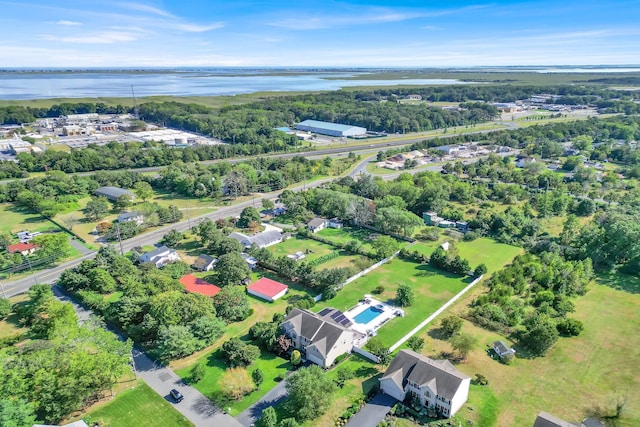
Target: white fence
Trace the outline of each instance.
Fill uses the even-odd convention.
[[[378,357],[367,351],[359,347],[355,346],[354,345],[351,352],[356,353],[370,360],[375,363],[379,363],[380,361]]]
[[[453,297],[442,306],[435,312],[417,326],[406,335],[397,342],[390,347],[390,351],[393,351],[403,344],[410,338],[418,332],[456,301],[482,279],[484,275],[481,275],[470,283],[470,284]]]

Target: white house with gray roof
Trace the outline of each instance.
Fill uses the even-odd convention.
[[[118,217],[118,221],[119,223],[128,222],[134,222],[139,226],[143,224],[144,222],[144,215],[136,211],[132,211],[130,212],[124,212],[120,213]]]
[[[285,319],[281,326],[283,333],[292,340],[293,347],[299,350],[306,359],[326,369],[332,365],[338,356],[351,352],[355,338],[358,333],[350,329],[351,323],[339,310],[326,308],[320,313],[315,313],[302,309],[294,308]]]
[[[402,350],[397,354],[380,380],[380,388],[382,392],[395,398],[400,401],[404,401],[408,397],[418,399],[423,406],[434,409],[445,417],[452,417],[467,401],[470,383],[470,377],[461,373],[448,360],[434,360],[410,350]]]
[[[144,253],[140,257],[140,263],[150,262],[155,264],[157,268],[159,268],[169,263],[173,262],[180,261],[180,258],[177,252],[173,249],[169,248],[166,246],[160,246],[152,251]]]
[[[276,230],[270,230],[259,233],[252,236],[248,236],[244,234],[239,232],[235,232],[231,233],[228,237],[236,240],[240,242],[245,248],[249,248],[254,244],[259,248],[263,248],[279,243],[283,241],[284,237],[282,233]]]

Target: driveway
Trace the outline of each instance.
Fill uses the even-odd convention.
[[[285,381],[281,381],[271,390],[267,393],[259,400],[236,417],[237,421],[245,427],[251,427],[260,417],[263,410],[270,406],[274,406],[283,401],[286,396],[286,392]]]
[[[224,413],[196,389],[187,384],[176,374],[170,369],[158,364],[137,348],[133,347],[132,354],[136,376],[142,379],[158,394],[172,404],[174,408],[198,427],[222,426],[227,427],[243,427],[240,423],[230,416]],[[85,322],[94,313],[72,300],[59,286],[52,286],[55,297],[64,302],[71,302],[81,322]],[[178,390],[184,395],[184,401],[175,404],[168,393],[174,388]],[[111,329],[109,330],[115,334],[122,340],[126,340],[124,336]]]
[[[388,395],[381,393],[379,393],[368,403],[353,417],[349,421],[344,427],[375,427],[382,421],[393,406],[397,403],[396,399]]]

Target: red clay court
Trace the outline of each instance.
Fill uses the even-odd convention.
[[[180,278],[179,281],[185,288],[189,292],[198,293],[207,296],[214,296],[219,293],[221,289],[214,285],[209,283],[202,279],[196,277],[191,274],[187,274]]]

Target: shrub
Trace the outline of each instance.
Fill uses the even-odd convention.
[[[190,378],[192,382],[197,382],[201,381],[206,373],[206,367],[201,363],[196,363],[190,370]]]
[[[277,375],[274,379],[274,381],[279,382],[283,381],[285,379],[285,375],[281,373]]]
[[[384,286],[380,285],[377,285],[373,292],[375,294],[382,294],[385,290]]]
[[[485,386],[483,385],[488,385],[488,381],[484,375],[480,374],[476,374],[474,380],[474,384]]]
[[[583,331],[584,327],[583,323],[580,321],[575,319],[571,319],[567,318],[559,322],[556,326],[559,333],[565,336],[577,336]]]

